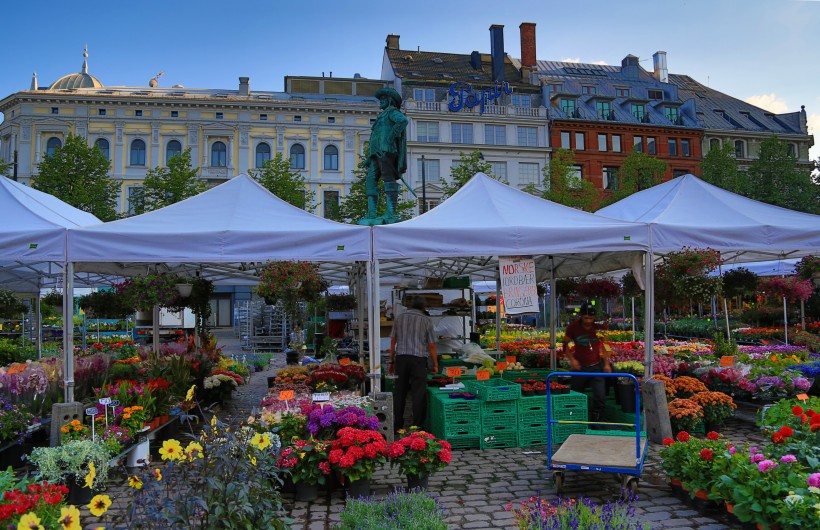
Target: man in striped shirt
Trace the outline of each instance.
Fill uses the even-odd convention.
[[[413,425],[423,428],[426,419],[427,399],[426,391],[428,355],[432,361],[432,373],[438,373],[438,357],[432,320],[425,314],[426,298],[417,295],[410,300],[410,309],[396,318],[391,334],[389,374],[396,374],[394,398],[394,426],[396,430],[403,429],[405,406],[408,390],[411,394]]]

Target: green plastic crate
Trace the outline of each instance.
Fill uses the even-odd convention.
[[[500,379],[492,379],[483,381],[470,381],[465,383],[470,391],[476,394],[481,401],[501,401],[516,400],[521,397],[521,389],[520,385],[512,382]]]
[[[480,447],[482,450],[487,449],[512,448],[517,446],[518,442],[518,435],[517,431],[503,431],[501,432],[494,432],[490,434],[482,434],[480,441]]]
[[[451,437],[468,436],[477,436],[481,434],[481,424],[479,415],[468,416],[463,414],[460,418],[456,419],[444,420],[434,415],[431,418],[431,433],[440,438],[447,439]]]
[[[552,443],[563,443],[572,434],[585,434],[587,429],[587,425],[559,425],[555,424],[552,429]]]
[[[481,430],[482,434],[493,431],[514,431],[518,429],[518,418],[516,413],[510,413],[506,414],[499,414],[488,416],[482,416],[481,421]]]
[[[513,381],[520,378],[527,379],[534,379],[543,382],[545,381],[548,374],[552,373],[552,370],[548,369],[526,369],[524,370],[506,370],[502,372],[501,377],[503,379]]]
[[[523,415],[538,412],[543,413],[544,417],[546,414],[547,401],[545,396],[534,396],[530,397],[522,397],[517,401],[518,411],[519,415]]]
[[[540,429],[546,432],[546,428],[547,422],[546,415],[545,413],[541,415],[535,415],[523,417],[519,417],[518,422],[518,426],[519,430],[523,430]]]
[[[481,446],[481,437],[470,435],[468,436],[455,436],[447,437],[446,439],[451,445],[453,449],[479,449]]]
[[[499,401],[481,402],[480,409],[482,417],[500,414],[517,414],[518,409],[517,404],[518,402],[514,400],[508,401]]]
[[[579,408],[582,407],[588,410],[588,401],[584,395],[577,392],[571,391],[567,394],[551,395],[552,405],[553,409]]]
[[[518,443],[519,447],[528,447],[542,445],[546,445],[547,432],[545,427],[541,428],[533,429],[520,429],[518,432]]]

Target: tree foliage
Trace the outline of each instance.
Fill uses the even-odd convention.
[[[38,174],[33,183],[34,188],[53,195],[76,208],[93,214],[103,221],[109,221],[117,218],[116,203],[120,185],[108,176],[110,164],[106,156],[95,146],[90,148],[85,139],[77,135],[69,134],[63,146],[59,148],[50,156],[46,156],[38,166]]]
[[[600,193],[591,182],[579,178],[574,170],[575,163],[573,150],[559,149],[553,153],[548,166],[542,170],[543,178],[543,190],[532,185],[528,186],[525,191],[557,203],[586,211],[594,210],[600,199]]]
[[[452,195],[467,183],[476,173],[481,172],[491,177],[506,183],[503,179],[499,179],[494,176],[492,172],[492,167],[490,163],[483,160],[482,155],[478,149],[468,153],[462,152],[456,166],[452,168],[451,172],[450,179],[442,179],[442,200]]]
[[[11,170],[12,168],[12,164],[2,159],[0,159],[0,176],[7,176]]]
[[[711,148],[701,162],[701,174],[704,181],[732,192],[739,194],[744,194],[746,186],[745,181],[745,174],[740,171],[735,155],[734,147],[731,142],[725,140],[719,148]]]
[[[774,135],[761,142],[759,156],[750,165],[747,171],[748,186],[746,195],[753,199],[789,209],[812,213],[820,213],[820,186],[813,181],[809,170],[798,167],[796,156],[789,153],[788,143],[779,139]]]
[[[250,176],[275,195],[289,204],[310,212],[316,208],[316,194],[308,189],[305,178],[300,171],[292,169],[290,160],[284,157],[282,153],[277,153],[273,158],[265,162],[264,167],[254,170],[249,170]]]
[[[167,163],[167,167],[156,167],[148,170],[142,186],[136,190],[136,196],[132,197],[135,215],[151,211],[179,202],[185,199],[196,195],[208,189],[208,185],[206,181],[198,177],[198,168],[193,168],[191,158],[190,147],[180,154],[171,157]]]
[[[614,203],[636,192],[647,189],[658,184],[662,183],[664,174],[668,171],[669,166],[666,162],[655,157],[633,150],[624,160],[623,164],[616,173],[617,187],[613,192],[610,199],[607,203]]]
[[[362,156],[353,172],[355,178],[346,196],[342,198],[337,214],[328,216],[331,220],[352,224],[365,217],[367,210],[367,199],[365,183],[367,173],[366,158]],[[406,220],[412,217],[417,204],[411,200],[404,200],[400,199],[396,207],[396,218],[400,221]],[[382,180],[378,181],[379,197],[377,215],[382,216],[386,209],[386,200]]]

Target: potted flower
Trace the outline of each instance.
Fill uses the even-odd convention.
[[[318,264],[304,261],[271,261],[266,264],[260,273],[260,279],[257,289],[257,294],[265,299],[266,303],[272,305],[281,302],[286,313],[292,319],[298,318],[299,312],[298,301],[313,302],[318,300],[321,293],[327,291],[328,283],[320,276]]]
[[[108,477],[109,463],[113,455],[105,445],[88,439],[70,441],[66,444],[54,447],[35,447],[28,458],[38,469],[39,477],[51,483],[64,483],[69,489],[69,502],[76,504],[84,504],[90,500],[93,490],[101,490],[106,486]]]
[[[451,461],[451,444],[445,440],[438,439],[430,433],[418,430],[413,430],[406,436],[390,444],[388,450],[391,466],[398,466],[400,473],[407,476],[409,490],[416,488],[426,489],[429,477],[435,473],[445,468]]]
[[[10,403],[0,396],[0,469],[5,469],[9,466],[18,467],[22,465],[21,458],[23,454],[22,443],[28,435],[28,429],[33,420],[33,415],[26,410]]]
[[[141,311],[151,311],[155,305],[163,307],[172,307],[176,305],[180,296],[176,285],[182,281],[178,276],[170,274],[163,274],[151,273],[145,276],[129,278],[122,283],[113,285],[122,300],[122,305]]]
[[[677,432],[682,431],[691,432],[703,422],[703,408],[696,403],[688,399],[677,398],[668,403],[668,408],[672,429]]]
[[[697,393],[689,399],[702,407],[704,412],[705,431],[715,431],[718,426],[722,425],[726,419],[733,415],[734,411],[737,407],[732,398],[723,392],[709,391]]]
[[[295,438],[289,447],[282,449],[278,459],[279,467],[289,471],[292,480],[296,487],[296,498],[300,501],[311,501],[316,499],[318,495],[318,486],[325,484],[331,472],[331,466],[328,460],[328,452],[329,446],[325,442],[308,439]]]
[[[703,382],[693,377],[687,376],[679,376],[672,380],[675,390],[675,397],[687,399],[699,392],[707,391],[708,389]]]
[[[354,497],[361,497],[368,496],[370,491],[370,481],[378,465],[385,464],[388,446],[382,434],[374,430],[363,430],[350,427],[344,427],[339,430],[335,439],[331,440],[328,460],[333,468],[344,480],[348,489],[348,495]]]
[[[45,481],[32,481],[25,477],[18,482],[12,471],[0,471],[0,489],[4,490],[4,495],[0,496],[0,528],[62,528],[60,522],[66,511],[65,500],[68,490],[64,485],[50,484]]]
[[[814,279],[816,285],[817,283],[817,278],[820,277],[820,256],[811,256],[805,256],[795,264],[795,272],[801,279],[806,280]]]
[[[704,501],[717,500],[710,492],[720,479],[716,471],[715,455],[723,452],[726,448],[718,433],[710,431],[704,439],[691,438],[686,446],[687,452],[686,458],[682,462],[680,471],[684,489],[688,491],[691,497],[697,501]]]
[[[663,440],[663,448],[658,452],[662,458],[661,466],[667,474],[670,480],[670,485],[674,491],[680,491],[682,487],[683,466],[690,452],[688,444],[691,440],[691,436],[685,431],[680,431],[675,438],[668,437]]]

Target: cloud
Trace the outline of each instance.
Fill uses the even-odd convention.
[[[774,92],[770,94],[756,95],[748,97],[745,101],[751,104],[777,114],[778,113],[783,113],[788,112],[788,106],[784,100],[778,97]]]
[[[815,136],[815,146],[809,149],[809,156],[811,160],[815,160],[820,159],[820,144],[818,136],[820,133],[820,114],[812,114],[807,117],[807,121],[808,133]]]
[[[581,63],[582,61],[578,58],[566,58],[559,61],[561,62],[576,63]],[[599,60],[597,61],[589,62],[583,64],[585,64],[608,65],[607,61]]]

